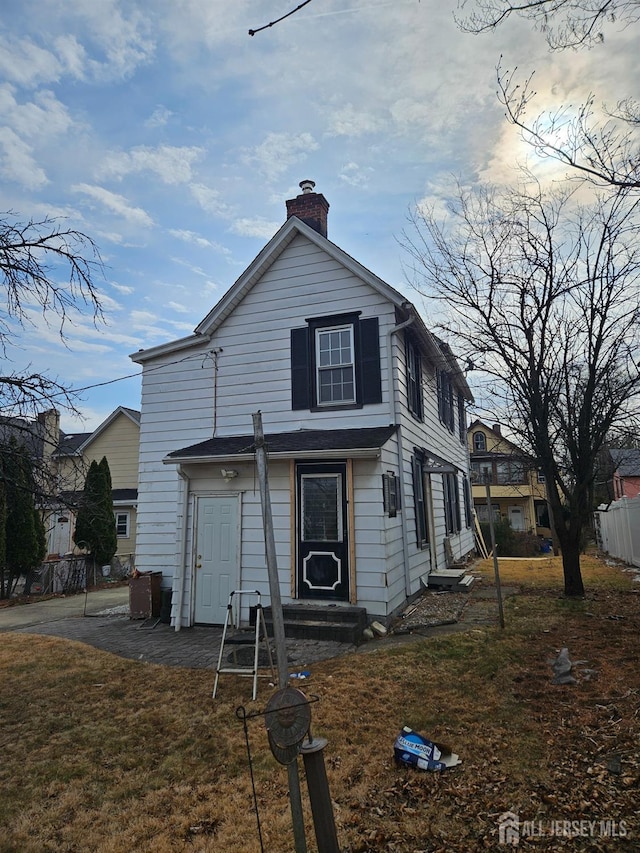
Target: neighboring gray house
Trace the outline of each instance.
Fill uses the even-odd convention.
[[[138,498],[137,569],[162,572],[164,586],[172,585],[172,624],[176,627],[223,622],[231,589],[259,589],[269,599],[261,507],[254,462],[252,413],[261,410],[269,454],[269,474],[282,602],[300,601],[333,606],[350,603],[365,607],[369,617],[387,620],[423,587],[429,573],[473,550],[465,408],[472,394],[450,350],[429,332],[412,303],[327,239],[327,200],[313,191],[313,182],[302,182],[303,193],[287,202],[287,221],[190,336],[131,355],[143,367]]]

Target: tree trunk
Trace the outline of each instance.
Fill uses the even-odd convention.
[[[584,588],[580,566],[580,539],[569,536],[562,543],[562,554],[564,578],[564,592],[567,597],[584,597]]]

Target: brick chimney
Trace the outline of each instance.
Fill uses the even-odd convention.
[[[314,192],[315,182],[311,180],[304,180],[299,183],[302,193],[295,198],[286,201],[287,219],[295,216],[325,237],[327,237],[327,216],[329,208],[329,204],[324,196]]]
[[[494,432],[495,433],[499,436],[503,435],[502,434],[501,431],[501,425],[497,423],[494,423],[492,428]]]

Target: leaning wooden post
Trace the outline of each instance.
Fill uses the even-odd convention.
[[[252,414],[254,429],[254,442],[256,461],[262,508],[267,567],[270,592],[270,598],[279,688],[288,686],[288,665],[282,606],[279,583],[268,477],[268,470],[261,412]],[[295,761],[287,765],[295,849],[296,853],[307,853],[302,808],[298,763]]]
[[[505,627],[502,597],[495,534],[490,491],[490,476],[487,472],[485,475],[485,484],[489,524],[492,550],[493,556],[494,572],[497,596],[499,616],[499,621],[501,629]]]

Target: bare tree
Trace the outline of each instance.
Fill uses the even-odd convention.
[[[536,94],[532,84],[534,75],[519,83],[515,71],[505,71],[498,65],[498,95],[509,121],[521,130],[523,139],[534,147],[539,155],[550,157],[575,170],[574,174],[597,185],[640,189],[640,140],[637,133],[640,122],[640,104],[631,97],[621,98],[613,109],[596,107],[596,99],[592,93],[577,109],[563,107],[556,111],[543,113],[532,119],[527,113]],[[459,8],[470,13],[457,16],[458,25],[467,32],[478,33],[494,30],[512,16],[524,17],[543,33],[551,49],[558,50],[592,47],[603,42],[606,27],[615,23],[626,26],[636,23],[640,16],[640,0],[524,0],[520,2],[505,0],[461,0]]]
[[[432,210],[418,210],[413,217],[414,226],[401,241],[413,259],[414,286],[427,297],[440,300],[447,316],[441,328],[463,356],[481,372],[502,410],[494,416],[505,424],[523,450],[531,452],[546,479],[553,525],[562,550],[565,595],[583,595],[580,559],[583,534],[590,521],[590,502],[598,455],[611,429],[635,416],[640,390],[640,248],[636,239],[640,202],[624,190],[599,199],[589,208],[578,205],[575,192],[545,192],[530,183],[517,188],[499,190],[486,187],[471,192],[460,189],[446,222],[439,221]]]
[[[0,214],[0,269],[3,297],[0,313],[0,352],[5,356],[0,374],[0,447],[6,452],[13,442],[27,454],[34,471],[31,486],[33,500],[41,511],[53,505],[52,498],[60,503],[58,475],[51,456],[59,441],[59,428],[51,430],[45,426],[47,414],[52,409],[76,412],[76,395],[68,383],[28,366],[20,368],[8,366],[9,344],[18,343],[23,329],[33,323],[32,311],[40,311],[46,323],[55,326],[62,341],[66,339],[65,327],[79,314],[89,312],[96,324],[102,320],[101,300],[93,277],[103,270],[99,253],[92,239],[80,231],[67,227],[58,220],[46,219],[22,222],[11,212]],[[0,486],[10,498],[12,483],[7,468],[0,478]]]
[[[30,312],[34,307],[41,312],[46,322],[56,326],[61,339],[65,341],[65,326],[79,312],[89,311],[96,322],[102,319],[101,301],[93,277],[103,270],[99,252],[92,239],[80,231],[65,227],[58,219],[19,221],[12,212],[0,214],[0,270],[3,292],[3,306],[0,310],[0,348],[6,356],[8,346],[31,321]],[[30,416],[45,407],[73,408],[73,392],[66,384],[46,374],[34,372],[28,367],[21,370],[4,370],[0,376],[0,416]]]

